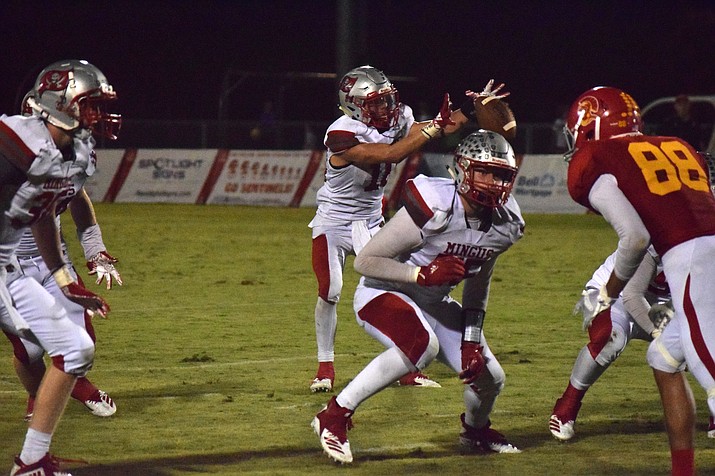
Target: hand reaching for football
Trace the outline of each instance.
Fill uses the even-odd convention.
[[[510,92],[504,92],[500,94],[497,94],[504,88],[505,84],[501,83],[495,88],[493,89],[494,79],[490,79],[490,80],[481,92],[479,93],[469,90],[464,93],[473,100],[475,101],[479,100],[484,105],[485,105],[492,100],[497,99],[502,99],[510,95]]]
[[[508,104],[502,100],[511,94],[503,91],[505,84],[501,83],[495,87],[493,78],[486,85],[482,91],[478,93],[467,89],[465,93],[473,102],[474,110],[474,115],[480,128],[498,133],[510,141],[516,138],[516,119]]]

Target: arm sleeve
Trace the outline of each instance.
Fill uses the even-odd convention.
[[[478,273],[464,282],[462,301],[463,308],[468,309],[478,309],[486,311],[489,296],[491,279],[497,258],[493,257],[484,263]]]
[[[401,208],[388,223],[369,240],[367,244],[355,259],[354,264],[355,270],[364,276],[392,281],[409,283],[416,282],[417,275],[419,268],[399,261],[395,258],[419,246],[422,242],[422,235],[421,231],[404,208]]]
[[[640,264],[650,242],[650,236],[638,214],[618,186],[616,179],[611,175],[602,175],[595,182],[589,194],[589,200],[594,209],[603,215],[616,232],[619,238],[614,271],[617,278],[626,281],[631,278]]]
[[[624,308],[641,328],[650,334],[655,328],[649,317],[650,304],[645,297],[645,294],[651,281],[657,274],[657,263],[651,254],[646,253],[640,265],[633,276],[624,289],[622,293],[622,299]]]

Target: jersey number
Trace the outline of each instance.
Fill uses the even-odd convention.
[[[392,164],[388,163],[374,165],[371,169],[371,179],[369,183],[365,186],[364,191],[373,191],[385,187],[389,173],[391,172]]]
[[[635,142],[630,144],[628,150],[643,174],[647,185],[651,193],[661,196],[680,190],[683,185],[697,191],[710,192],[705,173],[696,159],[685,145],[677,141],[667,141],[660,144],[660,147],[648,142]]]

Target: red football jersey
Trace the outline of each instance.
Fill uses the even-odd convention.
[[[621,190],[637,212],[651,236],[652,245],[661,256],[674,246],[699,236],[715,235],[715,200],[708,183],[705,165],[701,157],[690,145],[678,138],[637,135],[626,135],[616,138],[588,142],[575,153],[568,166],[568,187],[571,197],[577,202],[592,209],[588,199],[589,192],[600,175],[610,174],[615,177]]]

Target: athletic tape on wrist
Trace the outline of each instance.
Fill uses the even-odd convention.
[[[71,284],[75,281],[67,266],[65,264],[51,273],[56,282],[58,287],[62,288],[67,286]]]

